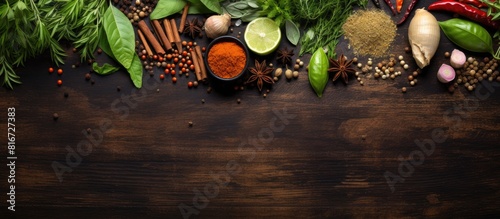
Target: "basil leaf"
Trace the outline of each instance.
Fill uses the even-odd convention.
[[[219,2],[218,1],[208,0],[200,0],[207,8],[214,12],[218,14],[222,14],[222,12],[223,12]]]
[[[131,80],[136,88],[140,88],[142,87],[142,83],[143,69],[142,63],[138,55],[135,55],[134,54],[132,63],[129,69],[128,67],[127,70],[129,72]]]
[[[99,46],[104,52],[105,53],[111,58],[116,60],[116,59],[112,52],[106,35],[105,31],[103,27],[101,27],[99,31]]]
[[[171,15],[180,12],[184,7],[186,3],[186,1],[182,0],[159,0],[155,8],[151,14],[150,15],[150,19],[153,20],[160,19]]]
[[[103,19],[104,27],[109,44],[112,52],[118,62],[126,68],[129,68],[132,62],[133,57],[135,53],[135,39],[134,30],[128,18],[119,10],[115,6],[110,6],[106,11]]]
[[[296,46],[300,38],[300,32],[297,26],[292,21],[287,19],[285,22],[285,29],[287,38],[292,44]]]
[[[309,67],[308,76],[310,84],[316,93],[318,97],[322,97],[323,92],[328,82],[328,72],[329,62],[327,56],[322,48],[318,48],[316,52],[311,56]]]
[[[100,66],[96,63],[98,62],[94,62],[92,67],[95,72],[101,75],[108,75],[115,72],[119,70],[119,67],[116,67],[107,63],[103,64],[103,66]]]
[[[448,39],[460,47],[469,51],[476,52],[488,52],[493,54],[492,43],[492,39],[488,31],[484,28],[478,24],[474,22],[462,19],[457,18],[453,18],[446,21],[438,22],[440,27],[448,38]]]

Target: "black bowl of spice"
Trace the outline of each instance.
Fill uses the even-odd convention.
[[[224,84],[233,83],[243,76],[249,63],[249,52],[244,43],[235,37],[231,36],[222,36],[215,39],[208,45],[206,54],[204,58],[204,61],[211,76]]]

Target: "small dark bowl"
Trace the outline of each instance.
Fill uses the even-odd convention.
[[[218,81],[225,85],[231,84],[235,82],[242,77],[247,69],[248,65],[249,65],[250,55],[249,51],[245,44],[237,38],[232,36],[222,36],[213,40],[208,46],[206,51],[206,55],[204,57],[204,62],[207,69],[210,75]],[[220,77],[214,73],[211,69],[209,65],[208,60],[209,53],[212,47],[218,43],[222,43],[220,42],[233,42],[240,46],[243,50],[245,54],[246,58],[246,61],[244,67],[240,73],[234,77],[230,78],[224,78]]]

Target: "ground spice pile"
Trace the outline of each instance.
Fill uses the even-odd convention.
[[[394,40],[396,33],[396,25],[391,19],[391,17],[381,10],[358,10],[349,17],[342,27],[344,34],[349,41],[350,45],[354,48],[354,54],[367,55],[375,57],[380,57],[384,56]]]
[[[245,66],[246,62],[246,56],[244,51],[242,47],[237,44],[233,42],[221,42],[213,45],[208,54],[208,64],[213,73],[221,78],[233,78],[242,72]]]

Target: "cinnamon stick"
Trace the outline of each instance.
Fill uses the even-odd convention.
[[[177,51],[178,50],[180,51],[182,48],[181,40],[180,37],[175,20],[176,19],[171,19],[170,21],[173,34],[174,34],[175,43],[177,47]]]
[[[153,53],[146,40],[142,32],[140,31],[142,30],[137,30],[139,37],[146,51],[147,51],[148,57],[152,57],[153,55]]]
[[[201,69],[198,56],[199,55],[195,54],[195,50],[193,50],[191,55],[191,59],[193,60],[193,64],[195,67],[195,71],[194,69],[196,76],[197,80],[199,81],[203,80],[201,73]]]
[[[175,42],[175,38],[173,32],[172,33],[172,28],[169,20],[168,19],[164,19],[163,22],[165,29],[167,37],[169,40],[170,44],[171,44]]]
[[[184,30],[185,25],[186,21],[189,8],[189,3],[186,3],[184,7],[181,19],[179,28],[179,32],[182,33]]]
[[[207,78],[207,74],[205,64],[203,60],[202,52],[201,51],[200,46],[195,46],[195,50],[193,50],[193,51],[198,58],[200,67],[201,69],[201,76],[202,80],[206,80]]]
[[[161,40],[162,43],[166,50],[170,51],[172,48],[170,43],[158,20],[153,20],[151,21],[155,30],[155,31]]]
[[[156,53],[161,55],[165,54],[165,52],[160,44],[154,36],[147,25],[144,20],[142,20],[138,22],[138,26],[139,28],[143,33],[146,38],[152,45]]]

